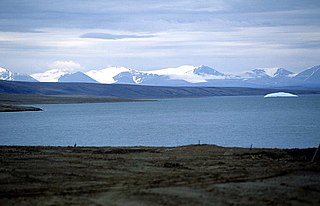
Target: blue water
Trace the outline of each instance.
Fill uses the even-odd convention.
[[[256,147],[272,147],[289,148],[316,147],[320,142],[320,95],[307,95],[296,98],[265,98],[261,96],[221,97],[178,99],[161,100],[154,102],[113,103],[79,104],[35,105],[44,109],[44,112],[34,112],[0,113],[0,122],[1,128],[0,145],[53,145],[67,146],[76,144],[80,146],[173,146],[191,144],[197,144],[199,140],[205,144],[215,144],[223,146],[233,146],[248,147],[252,144]]]

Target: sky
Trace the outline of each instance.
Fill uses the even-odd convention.
[[[0,66],[16,72],[30,74],[47,70],[54,67],[64,67],[84,71],[95,69],[101,69],[111,66],[122,66],[140,70],[149,70],[186,65],[206,65],[225,73],[237,73],[255,68],[274,67],[280,67],[288,69],[294,72],[298,72],[312,66],[320,64],[320,0],[184,0],[107,0],[57,0],[53,1],[41,0],[0,0]]]

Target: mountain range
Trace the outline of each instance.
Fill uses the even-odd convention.
[[[26,75],[13,72],[3,68],[0,68],[0,80],[40,82],[69,82],[113,84],[129,84],[140,85],[163,86],[188,86],[243,87],[261,88],[274,87],[300,86],[305,87],[320,87],[320,65],[309,68],[301,72],[296,74],[284,68],[256,68],[238,75],[222,73],[213,68],[204,65],[198,66],[192,66],[188,65],[175,68],[170,68],[155,70],[143,71],[122,67],[110,67],[99,70],[91,70],[87,72],[73,71],[61,69],[52,69],[41,73],[37,73],[30,75]]]

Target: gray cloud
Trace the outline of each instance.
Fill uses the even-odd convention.
[[[293,44],[289,44],[283,45],[286,47],[290,49],[290,48],[295,49],[320,49],[320,41],[305,41],[303,42],[297,42]]]
[[[129,39],[146,38],[150,38],[155,36],[153,35],[119,35],[115,34],[101,33],[88,33],[81,35],[80,38],[85,38],[102,39],[108,39],[112,40],[123,39]]]
[[[22,60],[25,65],[41,65],[46,65],[45,61],[68,60],[73,60],[88,68],[97,68],[106,64],[121,65],[141,68],[146,67],[155,68],[185,64],[208,64],[212,66],[234,70],[250,67],[267,67],[270,62],[280,64],[274,66],[292,66],[297,68],[304,64],[319,64],[320,48],[320,0],[256,0],[252,1],[244,0],[188,0],[180,1],[162,0],[141,0],[137,1],[127,0],[67,0],[58,0],[54,1],[44,0],[0,0],[0,63],[4,62],[13,68]],[[100,39],[111,40],[117,40],[126,39],[126,41],[99,41]],[[223,58],[233,57],[232,62]]]
[[[316,0],[285,0],[279,1],[275,0],[265,1],[238,1],[234,0],[196,1],[191,0],[181,1],[132,1],[128,0],[110,1],[93,0],[91,1],[73,0],[65,1],[59,0],[55,1],[35,0],[24,1],[10,0],[2,0],[0,3],[1,10],[0,17],[0,29],[11,31],[30,31],[48,27],[55,28],[92,28],[133,31],[143,31],[147,32],[164,31],[172,29],[183,30],[205,30],[230,27],[259,26],[304,25],[306,22],[310,25],[320,25],[320,1]]]

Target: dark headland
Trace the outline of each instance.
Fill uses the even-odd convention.
[[[0,205],[152,205],[275,205],[320,205],[320,165],[319,158],[311,162],[316,149],[268,149],[228,148],[211,145],[192,145],[177,147],[88,147],[4,146],[0,146]]]
[[[29,106],[22,106],[7,104],[0,104],[0,112],[12,112],[29,111],[42,111],[42,109],[40,108]]]

